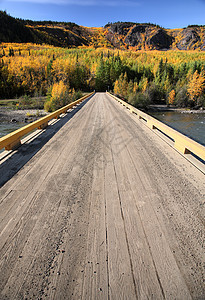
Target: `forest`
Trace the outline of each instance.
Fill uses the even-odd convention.
[[[100,48],[85,48],[85,47],[69,49],[56,47],[47,45],[8,43],[2,43],[0,47],[0,99],[6,99],[17,98],[23,96],[38,97],[47,95],[46,109],[50,111],[54,110],[76,98],[83,92],[95,91],[110,91],[137,107],[144,109],[150,104],[160,104],[175,105],[179,107],[205,107],[205,53],[196,51],[134,51]]]

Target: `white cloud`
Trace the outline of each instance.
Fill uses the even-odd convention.
[[[134,0],[123,1],[111,0],[113,1],[105,0],[99,0],[101,1],[95,0],[7,0],[3,2],[23,2],[41,4],[48,4],[65,5],[69,5],[88,6],[106,6],[115,7],[117,6],[132,7],[141,5],[138,2]]]

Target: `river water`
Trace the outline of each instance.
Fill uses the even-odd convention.
[[[185,135],[189,137],[203,145],[205,145],[205,113],[185,113],[169,111],[167,112],[153,112],[149,114],[153,116],[153,117],[173,128]]]
[[[0,122],[0,137],[2,137],[22,127],[26,125],[25,123],[12,123],[4,122]]]
[[[14,123],[4,122],[0,122],[0,138],[20,128],[26,125],[24,124],[26,123]],[[4,152],[3,151],[3,149],[0,149],[0,153]]]

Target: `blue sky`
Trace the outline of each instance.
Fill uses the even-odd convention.
[[[74,22],[80,25],[89,26],[103,26],[109,22],[123,21],[142,22],[149,22],[158,24],[166,28],[181,28],[193,24],[205,25],[205,0],[151,0],[20,0],[0,0],[0,9],[5,10],[12,16],[25,19],[38,20],[48,20]]]

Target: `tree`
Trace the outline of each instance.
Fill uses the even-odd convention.
[[[108,60],[107,59],[104,65],[104,84],[107,90],[111,85],[110,74],[110,65]]]
[[[161,60],[160,60],[156,74],[156,77],[159,82],[161,82],[162,78],[165,68],[162,57]]]
[[[106,88],[104,82],[104,61],[102,56],[101,55],[100,61],[97,68],[96,73],[96,89],[99,91],[104,91]]]
[[[139,87],[142,93],[144,93],[146,90],[148,86],[148,79],[145,77],[143,77],[139,83]]]
[[[47,75],[48,85],[51,85],[52,79],[52,75],[53,67],[52,69],[53,59],[51,59],[48,64],[47,67]]]
[[[122,78],[121,84],[122,94],[124,97],[127,97],[128,89],[128,79],[127,74],[126,72]]]
[[[12,57],[14,56],[14,50],[11,46],[11,48],[9,48],[9,56]]]
[[[175,90],[174,89],[170,91],[172,92],[169,93],[168,99],[168,103],[169,105],[173,105],[174,104],[175,96]]]
[[[116,80],[114,87],[114,93],[120,95],[122,97],[123,97],[127,98],[128,94],[128,80],[127,73],[124,74],[122,73],[119,78],[120,79]]]
[[[199,74],[197,70],[196,70],[190,80],[188,84],[188,93],[190,97],[190,99],[196,102],[197,100],[202,94],[204,90],[205,86],[205,78],[204,71],[203,71]]]
[[[134,88],[134,84],[132,80],[130,80],[128,86],[128,91],[127,89],[128,95],[129,95],[133,93]]]
[[[119,81],[117,80],[116,79],[114,86],[114,94],[119,95],[120,93]]]
[[[167,76],[166,78],[163,82],[163,87],[166,92],[170,91],[171,87],[171,82],[168,75]]]
[[[47,102],[45,104],[45,110],[50,111],[54,111],[66,105],[69,101],[69,96],[68,98],[69,90],[69,86],[65,85],[62,80],[58,83],[54,83],[54,84],[51,90],[49,90]]]
[[[184,87],[179,87],[176,92],[175,103],[178,107],[187,107],[188,105],[188,95],[186,86],[182,86]]]

